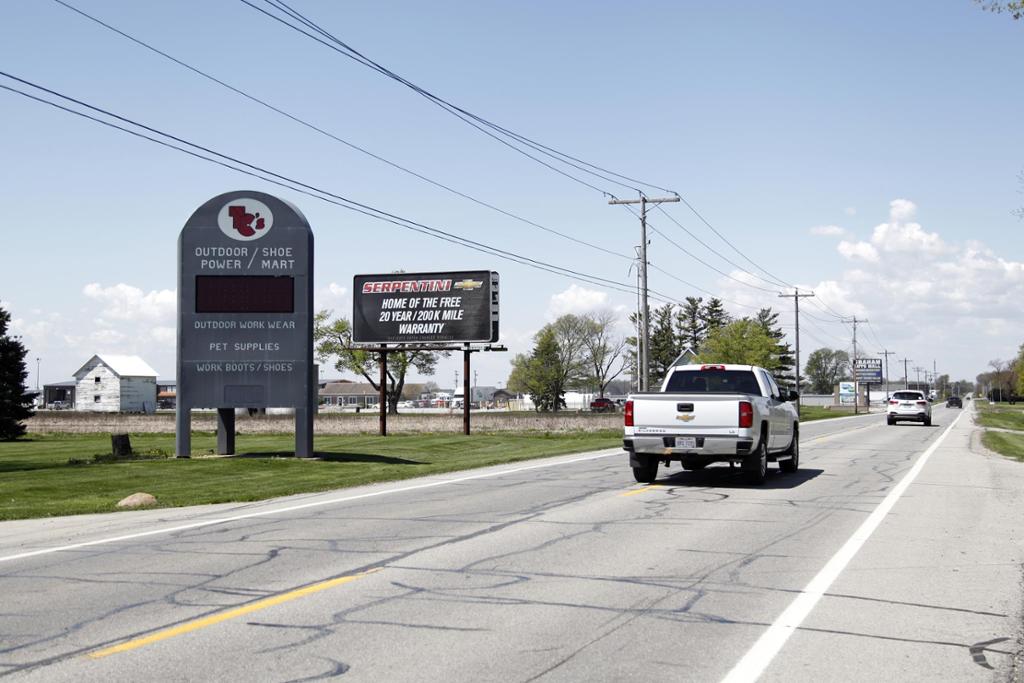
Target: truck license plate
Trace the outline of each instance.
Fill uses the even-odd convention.
[[[696,448],[697,446],[695,437],[676,437],[676,448]]]

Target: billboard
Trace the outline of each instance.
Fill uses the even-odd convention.
[[[882,360],[879,358],[856,358],[854,361],[854,369],[855,377],[858,382],[871,383],[880,383],[883,381],[882,372]]]
[[[843,382],[839,382],[839,396],[841,404],[853,404],[855,395],[855,382]]]
[[[372,275],[355,275],[353,281],[353,342],[358,343],[400,344],[405,343],[434,343],[497,342],[499,337],[499,278],[497,272],[484,270],[423,273],[399,273]]]

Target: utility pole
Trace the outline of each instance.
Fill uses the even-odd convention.
[[[793,298],[795,311],[795,358],[796,370],[795,374],[796,380],[796,390],[798,394],[797,403],[797,410],[799,415],[800,406],[801,380],[799,321],[799,299],[802,297],[815,297],[813,292],[800,294],[798,288],[794,288],[794,294],[789,294],[779,293],[778,298]]]
[[[885,372],[886,394],[886,400],[888,401],[890,397],[889,381],[888,360],[888,355],[895,355],[897,353],[884,350],[881,352],[884,356],[885,360]]]
[[[640,267],[641,291],[641,303],[640,314],[642,318],[640,360],[641,391],[647,391],[649,380],[649,337],[650,333],[649,318],[647,264],[647,232],[646,217],[648,204],[657,204],[681,201],[679,196],[660,198],[647,198],[641,191],[639,199],[633,200],[622,200],[614,198],[608,201],[609,205],[641,204],[641,210],[640,218],[641,224]]]
[[[908,367],[908,363],[914,359],[904,358],[902,361],[904,365],[904,371],[905,389],[909,389],[909,380]]]
[[[853,350],[854,354],[853,363],[855,392],[854,393],[854,408],[855,415],[858,414],[859,388],[859,383],[857,379],[856,367],[855,366],[857,358],[857,324],[870,322],[865,319],[858,320],[856,316],[853,316],[850,320],[843,319],[843,322],[852,322],[853,326]]]
[[[926,369],[920,366],[915,366],[916,378],[917,390],[921,391],[920,390],[920,374],[922,370]]]

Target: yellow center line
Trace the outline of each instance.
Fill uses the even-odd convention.
[[[641,488],[632,490],[619,494],[620,498],[621,497],[631,496],[646,492],[655,489],[667,488],[662,485],[650,485]]]
[[[361,573],[332,579],[280,594],[231,610],[192,621],[114,646],[87,654],[89,658],[98,659],[110,655],[135,649],[170,638],[197,630],[315,593],[357,580],[380,570],[380,568],[374,568]]]

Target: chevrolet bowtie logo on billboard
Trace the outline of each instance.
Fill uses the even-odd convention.
[[[453,284],[454,289],[471,291],[482,287],[483,283],[482,281],[466,279]]]
[[[353,341],[357,343],[388,344],[498,342],[498,273],[491,271],[459,271],[439,273],[393,273],[377,275],[356,275],[353,282]]]

